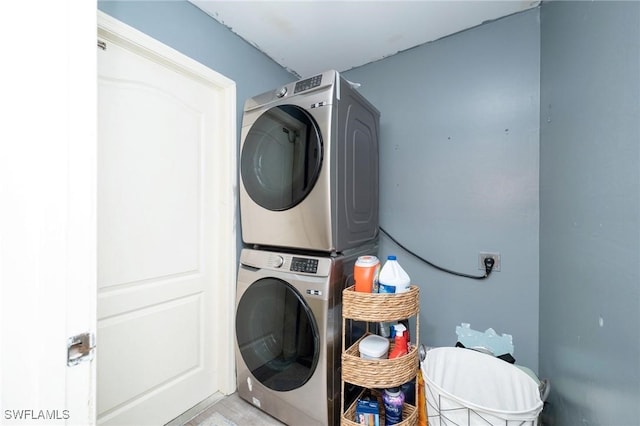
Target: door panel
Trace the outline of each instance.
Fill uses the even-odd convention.
[[[98,353],[97,411],[99,424],[164,424],[218,391],[228,393],[234,391],[232,347],[214,344],[218,339],[232,341],[233,290],[235,286],[235,248],[234,212],[235,142],[233,127],[235,108],[233,83],[163,45],[120,23],[107,22],[117,27],[118,35],[109,28],[98,32],[105,49],[98,49]]]
[[[99,145],[101,172],[99,178],[101,206],[114,207],[101,210],[99,226],[100,243],[100,288],[196,271],[200,268],[201,248],[204,244],[200,230],[204,186],[201,165],[204,160],[202,144],[208,142],[200,132],[207,123],[202,121],[208,117],[186,106],[180,99],[170,95],[163,87],[148,88],[142,83],[122,80],[118,81],[101,81],[99,102],[103,110],[109,107],[109,113],[100,119],[101,139],[106,142]],[[116,168],[111,174],[110,165]]]
[[[99,386],[103,392],[99,400],[98,411],[102,412],[111,407],[119,406],[147,394],[149,389],[160,386],[167,386],[173,381],[198,373],[204,363],[200,342],[203,312],[202,311],[203,301],[199,294],[141,309],[101,321],[100,335],[101,349],[101,363],[98,376]],[[153,334],[148,333],[149,328],[160,328],[165,332]],[[148,368],[150,364],[156,368]]]
[[[67,338],[83,333],[95,334],[96,254],[95,196],[96,188],[96,107],[95,62],[91,60],[95,47],[89,42],[95,33],[95,3],[73,1],[64,6],[56,2],[15,2],[2,4],[3,58],[17,65],[4,67],[2,74],[2,101],[7,112],[0,127],[0,328],[0,425],[95,425],[95,362],[82,362],[73,366],[67,365]],[[42,49],[42,38],[33,36],[34,30],[45,35],[51,49]],[[29,26],[20,24],[22,16],[29,17]],[[26,54],[39,51],[37,55]]]

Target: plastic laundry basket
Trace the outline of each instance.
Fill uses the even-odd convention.
[[[452,347],[430,349],[421,365],[422,372],[425,382],[428,423],[433,426],[468,425],[538,425],[538,417],[543,407],[537,383],[526,373],[517,367],[493,356],[469,349]]]

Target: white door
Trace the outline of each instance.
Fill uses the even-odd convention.
[[[95,76],[95,6],[85,0],[62,6],[59,2],[38,1],[5,3],[0,21],[0,36],[4,61],[14,65],[3,68],[0,84],[4,114],[0,130],[0,308],[0,425],[89,425],[95,423],[95,362],[85,362],[72,367],[67,366],[67,338],[74,334],[95,332],[96,263],[95,212],[96,93]]]
[[[229,393],[235,390],[233,347],[233,315],[235,279],[235,86],[233,82],[145,35],[103,14],[99,14],[98,51],[98,351],[97,403],[98,424],[164,424],[216,392]]]

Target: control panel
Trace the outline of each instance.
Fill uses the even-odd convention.
[[[240,263],[243,265],[257,270],[262,269],[274,271],[279,271],[283,273],[306,275],[310,275],[318,277],[328,277],[332,270],[333,262],[330,256],[324,257],[317,257],[309,255],[271,252],[263,250],[243,249],[241,255]]]
[[[306,258],[297,257],[293,257],[291,261],[290,270],[294,272],[313,273],[313,274],[317,273],[318,267],[318,259]]]
[[[295,85],[294,90],[294,94],[303,91],[320,86],[322,79],[322,74],[304,80],[298,81]]]

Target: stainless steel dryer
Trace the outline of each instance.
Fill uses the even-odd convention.
[[[245,243],[260,246],[284,247],[329,252],[338,252],[361,245],[376,238],[378,230],[378,154],[379,112],[336,71],[328,71],[321,74],[292,83],[249,99],[245,102],[241,135],[240,172],[240,199],[242,236]]]
[[[290,426],[339,425],[340,413],[342,325],[341,311],[342,289],[353,283],[353,267],[358,256],[377,253],[376,245],[347,251],[344,255],[323,257],[262,250],[245,249],[241,252],[237,286],[236,313],[236,360],[239,396]],[[349,342],[359,336],[350,336]]]

